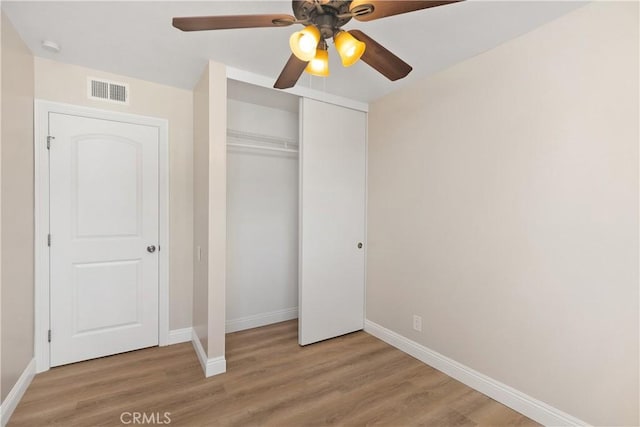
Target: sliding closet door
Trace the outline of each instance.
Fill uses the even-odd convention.
[[[304,345],[363,329],[364,324],[365,212],[366,115],[362,112],[308,99],[301,100],[300,199],[299,317],[299,344]]]

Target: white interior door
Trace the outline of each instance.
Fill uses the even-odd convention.
[[[364,325],[364,295],[365,253],[363,246],[365,235],[366,123],[365,113],[334,105],[303,98],[301,107],[300,192],[299,344],[304,345],[363,329]]]
[[[53,113],[49,114],[49,132],[54,138],[50,150],[50,284],[51,366],[59,365],[151,346],[158,344],[158,178],[158,154],[159,136],[157,127]]]

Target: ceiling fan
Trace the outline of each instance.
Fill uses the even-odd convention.
[[[289,41],[292,54],[274,85],[277,89],[286,89],[294,86],[304,71],[317,76],[329,76],[328,62],[327,39],[333,38],[335,46],[345,67],[351,66],[360,59],[392,81],[404,78],[413,68],[408,64],[361,31],[357,30],[346,31],[341,28],[353,18],[364,22],[419,10],[458,2],[464,0],[435,1],[430,0],[293,0],[292,4],[294,16],[282,14],[242,15],[185,17],[173,18],[173,26],[183,31],[192,31],[268,27],[282,27],[300,23],[306,28],[292,34]]]

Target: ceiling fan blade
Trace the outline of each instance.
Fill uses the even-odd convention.
[[[293,87],[296,83],[307,66],[308,62],[300,60],[296,56],[292,54],[286,64],[277,80],[274,85],[274,88],[281,89],[285,89]]]
[[[390,16],[406,13],[423,9],[435,7],[463,1],[463,0],[438,1],[434,0],[353,0],[350,6],[350,11],[358,10],[358,8],[363,8],[367,5],[373,6],[372,12],[354,16],[357,20],[365,22]]]
[[[172,22],[173,26],[183,31],[219,30],[224,29],[271,27],[287,26],[292,24],[297,21],[294,16],[283,14],[266,14],[262,15],[238,15],[216,16],[183,17],[173,18]]]
[[[412,71],[412,67],[408,64],[361,31],[357,30],[350,30],[349,33],[358,40],[365,43],[366,47],[364,53],[360,59],[382,74],[390,80],[394,81],[405,77]]]

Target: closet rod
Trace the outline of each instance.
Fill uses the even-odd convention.
[[[293,149],[273,147],[254,145],[250,144],[236,143],[229,143],[228,141],[227,146],[230,147],[234,147],[245,148],[265,150],[282,152],[293,153],[298,153],[298,149]]]
[[[286,149],[289,146],[296,146],[298,145],[296,140],[284,137],[280,137],[263,134],[259,134],[231,129],[227,129],[227,135],[229,138],[242,140],[249,141],[253,141],[263,143],[268,143],[272,144],[283,145]]]

